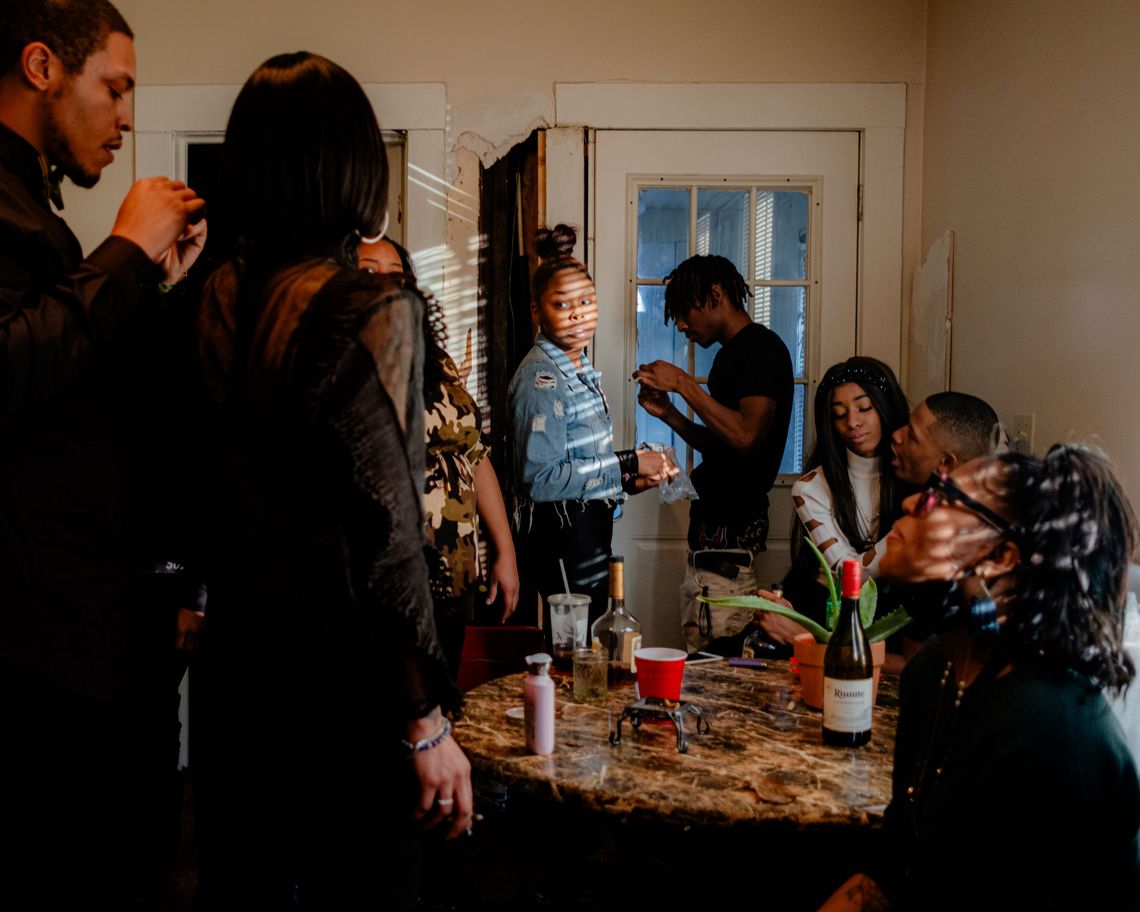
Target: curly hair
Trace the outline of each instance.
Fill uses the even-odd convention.
[[[675,268],[666,279],[664,311],[665,324],[685,317],[693,307],[704,308],[709,303],[714,285],[719,286],[728,302],[743,310],[751,291],[733,263],[725,257],[716,255],[697,255],[687,259]]]
[[[1058,676],[1071,669],[1086,676],[1093,685],[1117,694],[1125,690],[1135,675],[1135,667],[1123,647],[1124,608],[1129,565],[1137,545],[1137,520],[1106,456],[1082,445],[1055,445],[1042,460],[1012,452],[993,457],[1004,469],[990,491],[1001,503],[1000,511],[1022,527],[1014,539],[1021,552],[1017,592],[1002,635],[1017,658]]]
[[[537,229],[534,240],[534,248],[540,259],[540,263],[532,277],[531,288],[533,305],[537,306],[556,274],[568,269],[581,273],[590,278],[589,272],[583,263],[574,257],[573,253],[577,240],[577,231],[571,226],[561,223],[552,228],[544,227]]]

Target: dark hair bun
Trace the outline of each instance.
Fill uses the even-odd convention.
[[[536,253],[544,261],[551,260],[564,259],[572,256],[577,239],[577,233],[575,229],[565,224],[559,224],[552,228],[540,228],[536,231],[534,243]]]

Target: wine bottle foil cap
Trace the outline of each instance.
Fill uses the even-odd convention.
[[[841,596],[845,598],[859,598],[862,582],[862,563],[856,559],[843,560],[841,569],[842,581]]]

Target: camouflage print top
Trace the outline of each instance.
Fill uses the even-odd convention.
[[[453,360],[445,356],[440,394],[425,401],[425,430],[427,453],[427,469],[423,500],[428,540],[438,553],[438,561],[431,569],[432,595],[446,597],[457,596],[474,587],[482,575],[479,556],[478,525],[474,471],[476,464],[488,454],[480,436],[481,418],[477,403],[464,387]]]

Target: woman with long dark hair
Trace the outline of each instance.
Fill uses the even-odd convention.
[[[875,358],[856,356],[829,368],[818,385],[814,403],[815,441],[807,462],[809,469],[791,488],[796,515],[792,533],[793,568],[784,582],[785,593],[802,613],[822,618],[827,590],[818,580],[820,569],[817,559],[802,539],[808,535],[833,570],[845,559],[861,558],[866,576],[877,576],[878,562],[885,550],[885,536],[900,510],[902,490],[892,471],[891,432],[907,423],[907,401],[891,368]],[[773,638],[782,641],[802,629],[778,615],[764,615],[760,620]]]
[[[1054,446],[1043,459],[1009,453],[968,463],[948,477],[933,475],[926,491],[906,499],[906,514],[894,524],[881,565],[883,575],[910,583],[932,583],[908,608],[921,626],[936,633],[905,668],[901,682],[892,800],[886,818],[887,843],[873,871],[853,877],[825,905],[824,909],[1135,909],[1140,907],[1140,795],[1136,766],[1102,692],[1122,693],[1136,672],[1122,644],[1127,572],[1137,544],[1136,518],[1104,456],[1080,446]]]
[[[454,836],[472,826],[469,766],[440,711],[455,698],[433,623],[420,503],[425,460],[421,384],[423,301],[407,282],[357,269],[360,239],[383,233],[388,179],[384,144],[369,102],[353,76],[323,57],[302,52],[272,57],[252,74],[235,102],[226,132],[220,212],[237,244],[237,256],[212,274],[203,295],[197,328],[206,404],[201,565],[209,585],[211,641],[196,672],[195,785],[200,789],[201,904],[241,908],[357,908],[410,904],[415,895],[417,826],[440,823]]]

